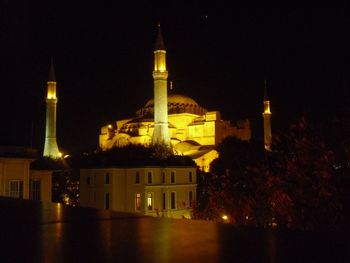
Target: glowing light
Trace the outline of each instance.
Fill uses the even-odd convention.
[[[228,221],[228,216],[224,214],[224,216],[223,214],[221,218],[225,221]]]
[[[112,125],[110,123],[108,126],[109,129],[112,129]]]
[[[271,114],[270,107],[270,102],[268,101],[264,101],[264,114]]]
[[[47,98],[48,99],[56,99],[56,83],[54,82],[48,82]]]
[[[63,200],[66,205],[69,205],[70,203],[70,199],[68,195],[65,195]]]
[[[147,196],[147,202],[148,210],[152,210],[152,193],[148,193]]]
[[[63,155],[60,151],[58,154],[58,155],[60,159]]]
[[[163,50],[158,50],[156,51],[155,52],[155,57],[154,70],[158,72],[165,72],[166,70],[166,52]]]

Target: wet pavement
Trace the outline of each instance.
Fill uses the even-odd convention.
[[[0,262],[350,262],[349,252],[350,248],[348,239],[346,234],[315,233],[269,229],[238,228],[231,225],[203,221],[154,218],[133,214],[121,213],[79,207],[75,208],[57,204],[38,203],[31,201],[0,198],[0,219],[1,227],[0,244]]]

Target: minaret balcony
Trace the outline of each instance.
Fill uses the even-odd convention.
[[[162,72],[158,71],[153,71],[153,78],[156,79],[167,79],[168,77],[168,72],[166,71]]]

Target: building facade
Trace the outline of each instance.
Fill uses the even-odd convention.
[[[51,179],[52,171],[30,170],[30,163],[35,160],[31,158],[5,157],[0,157],[0,196],[12,197],[13,198],[29,199],[38,201],[51,202]]]
[[[196,199],[196,189],[197,185],[196,178],[196,167],[173,167],[145,166],[136,168],[108,168],[82,169],[80,172],[80,205],[95,208],[126,212],[138,213],[157,217],[182,218],[192,218],[192,206]]]

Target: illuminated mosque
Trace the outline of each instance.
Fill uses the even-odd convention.
[[[201,170],[208,171],[211,161],[218,157],[218,152],[214,149],[223,139],[229,136],[233,136],[242,140],[250,140],[251,136],[250,124],[249,120],[241,120],[233,124],[228,121],[222,120],[219,111],[209,111],[200,105],[193,99],[187,96],[180,94],[168,93],[168,84],[167,82],[168,72],[166,68],[166,53],[163,38],[159,27],[156,42],[154,53],[154,69],[153,73],[154,85],[154,98],[148,100],[144,106],[136,111],[136,116],[134,117],[115,121],[114,124],[110,124],[102,127],[99,137],[99,145],[102,150],[106,150],[116,147],[123,147],[130,144],[139,144],[147,146],[161,143],[169,146],[175,154],[189,156],[194,160]]]

